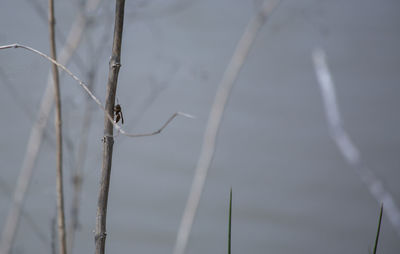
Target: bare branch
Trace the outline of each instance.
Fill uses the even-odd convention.
[[[233,85],[253,43],[259,30],[265,22],[280,1],[272,1],[264,4],[262,8],[249,22],[237,46],[220,83],[218,89],[209,117],[203,140],[202,150],[196,167],[195,174],[186,206],[182,217],[175,244],[174,250],[173,254],[183,254],[185,251],[193,222],[197,209],[203,190],[205,181],[214,153],[218,131],[227,101]]]
[[[115,15],[114,30],[112,50],[111,58],[109,64],[109,70],[108,81],[106,91],[106,102],[104,110],[104,126],[103,149],[103,154],[102,167],[100,179],[100,186],[99,191],[96,218],[95,239],[95,254],[105,254],[105,245],[107,232],[106,229],[106,225],[108,202],[109,187],[110,185],[111,169],[113,149],[114,140],[113,135],[113,124],[115,124],[113,117],[109,116],[114,114],[115,98],[118,80],[118,76],[120,67],[122,37],[124,17],[125,0],[116,0]]]
[[[53,59],[40,51],[25,45],[17,44],[6,45],[0,46],[0,50],[16,48],[21,48],[35,53],[43,57],[47,60],[51,62],[56,65],[63,70],[70,76],[79,83],[79,84],[88,94],[102,110],[106,113],[105,116],[111,123],[117,131],[126,136],[131,137],[141,137],[155,135],[160,133],[165,126],[162,127],[161,130],[150,133],[140,134],[134,134],[128,133],[120,126],[114,121],[113,116],[109,113],[107,113],[105,107],[101,103],[99,99],[94,95],[83,81],[82,81],[66,67],[62,64]],[[194,117],[186,113],[178,112],[174,114],[192,118]],[[110,133],[105,133],[105,136],[111,136]],[[172,119],[167,121],[167,125],[168,124]],[[171,118],[175,118],[173,117],[171,116]]]
[[[59,43],[64,43],[63,50],[70,51],[74,51],[75,43],[72,39],[76,38],[80,38],[79,34],[79,30],[85,30],[82,26],[73,25],[71,30],[66,40],[65,35],[64,37],[62,30],[57,27],[57,24],[55,24],[56,38]],[[36,12],[43,22],[48,23],[48,15],[45,6],[37,0],[25,0],[25,2],[32,6],[32,7]],[[80,69],[84,69],[85,65],[83,61],[79,55],[74,55],[74,64]],[[79,18],[82,15],[78,15],[78,16],[73,23],[80,22]],[[90,1],[94,0],[87,0],[86,6],[88,6]],[[84,15],[82,10],[80,14]],[[62,59],[61,54],[59,59]]]
[[[327,64],[324,51],[320,49],[315,49],[312,55],[314,66],[324,105],[325,113],[329,127],[331,136],[342,155],[349,164],[352,165],[366,186],[373,197],[380,203],[385,203],[385,212],[398,235],[400,238],[400,210],[396,203],[394,198],[390,192],[386,190],[384,185],[382,182],[374,173],[361,159],[360,151],[352,141],[343,126],[338,106],[332,77]]]
[[[43,57],[63,70],[80,84],[83,88],[98,105],[104,110],[105,110],[98,98],[94,96],[94,94],[87,88],[87,84],[86,86],[83,81],[82,81],[75,75],[66,67],[62,64],[53,59],[47,55],[31,47],[19,44],[12,44],[8,45],[0,46],[0,50],[14,48],[22,48],[35,53]]]
[[[140,134],[132,134],[126,133],[122,130],[120,130],[122,134],[127,136],[130,137],[143,137],[156,135],[160,133],[175,117],[179,116],[183,116],[185,117],[194,119],[195,117],[189,114],[188,114],[181,112],[175,112],[162,126],[162,127],[157,130],[153,132]]]

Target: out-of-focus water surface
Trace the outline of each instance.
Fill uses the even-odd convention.
[[[317,46],[325,49],[336,86],[337,96],[345,127],[360,150],[364,160],[400,204],[399,166],[400,136],[400,70],[400,2],[391,0],[375,1],[369,0],[331,1],[304,0],[300,1],[283,1],[262,29],[240,74],[228,103],[219,134],[217,147],[186,253],[225,253],[227,248],[227,214],[229,190],[233,186],[233,219],[232,250],[238,253],[367,253],[374,241],[379,206],[353,169],[346,163],[330,138],[324,114],[322,102],[311,59],[311,52]],[[108,215],[107,246],[108,253],[171,253],[199,154],[206,121],[220,78],[246,25],[260,1],[165,1],[127,1],[120,76],[117,97],[123,108],[126,130],[139,133],[157,129],[173,112],[182,111],[195,115],[196,119],[177,118],[162,134],[146,138],[130,139],[120,135],[115,142]],[[1,185],[0,192],[0,228],[3,227],[29,135],[45,86],[49,64],[41,58],[23,50],[0,51],[0,67],[7,77],[0,80],[1,131],[0,136]],[[46,140],[42,146],[24,208],[30,218],[22,217],[13,253],[51,253],[51,221],[55,214],[55,155],[53,142]],[[47,10],[47,1],[6,1],[0,7],[0,44],[18,43],[25,44],[49,53],[46,17],[36,10]],[[99,175],[101,164],[102,111],[93,106],[80,218],[80,229],[76,236],[75,253],[91,253],[94,249],[94,229]],[[75,58],[70,68],[86,81],[85,68],[75,63],[79,61],[90,67],[95,56],[99,56],[95,93],[103,102],[112,40],[104,40],[103,33],[112,37],[113,3],[102,3],[99,12],[90,14],[97,17],[86,32],[78,52],[81,60]],[[85,102],[84,93],[71,78],[62,75],[61,83],[65,140],[65,180],[67,224],[70,220],[71,194],[71,169],[75,160]],[[65,37],[79,8],[79,1],[56,1],[57,30]],[[391,254],[400,253],[400,241],[389,221],[384,215],[379,253]],[[53,135],[53,123],[48,123],[48,131]]]

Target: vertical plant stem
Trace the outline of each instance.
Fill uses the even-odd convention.
[[[120,66],[121,47],[124,15],[124,8],[125,0],[116,0],[116,8],[112,52],[112,55],[109,64],[109,74],[106,92],[106,100],[104,122],[103,153],[102,169],[100,182],[100,186],[96,219],[95,242],[95,254],[103,254],[105,251],[106,229],[106,221],[108,197],[110,181],[112,159],[113,145],[114,141],[113,134],[113,124],[107,116],[114,116],[114,111],[115,97]]]
[[[376,254],[378,243],[380,232],[382,218],[383,208],[383,202],[380,207],[380,212],[379,216],[378,225],[376,236],[375,242],[374,245],[373,254]]]
[[[261,9],[252,17],[236,47],[231,59],[226,69],[218,88],[209,116],[203,139],[203,143],[200,155],[196,166],[195,173],[187,202],[183,214],[178,231],[173,253],[176,254],[184,254],[188,241],[194,219],[203,190],[208,170],[210,167],[214,154],[218,132],[222,118],[230,93],[239,73],[260,29],[281,0],[275,0],[273,1],[265,1]]]
[[[62,166],[62,133],[61,110],[61,103],[59,83],[59,75],[57,66],[54,64],[52,64],[52,68],[54,87],[54,95],[56,107],[55,127],[56,131],[57,155],[57,171],[56,178],[57,200],[57,222],[58,228],[59,250],[60,254],[67,254],[66,245],[65,220],[64,207],[63,181]],[[51,56],[55,61],[56,59],[55,28],[54,27],[55,23],[54,12],[54,4],[53,0],[49,0],[49,19],[50,41],[50,46]]]
[[[228,254],[231,254],[231,230],[232,214],[232,187],[230,190],[230,195],[229,212],[229,216],[228,233]]]

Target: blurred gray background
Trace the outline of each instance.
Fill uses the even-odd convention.
[[[234,87],[220,129],[215,157],[210,170],[186,253],[226,253],[229,188],[233,187],[233,219],[232,248],[235,253],[369,253],[375,236],[379,206],[352,167],[347,164],[330,137],[311,57],[312,50],[317,46],[325,49],[336,87],[338,101],[346,129],[361,152],[363,159],[400,204],[400,134],[400,50],[400,2],[396,0],[284,0],[261,30]],[[117,96],[125,118],[125,129],[137,133],[155,130],[174,112],[181,111],[194,115],[196,119],[177,118],[159,136],[133,139],[119,135],[115,142],[108,215],[107,241],[106,246],[109,253],[171,253],[201,147],[205,126],[217,86],[247,23],[260,5],[261,1],[220,0],[134,1],[126,1],[126,15],[123,38],[122,61]],[[46,83],[49,63],[32,53],[22,50],[0,51],[0,67],[4,74],[0,80],[1,131],[0,136],[0,229],[4,225],[29,135]],[[51,253],[51,221],[55,216],[55,149],[51,142],[45,141],[42,146],[24,208],[34,223],[23,216],[12,253]],[[97,65],[95,94],[104,101],[113,26],[114,1],[103,1],[95,12],[90,13],[93,20],[86,31],[77,53],[68,67],[84,80],[88,80],[86,67]],[[0,11],[0,44],[21,43],[49,53],[46,0],[2,0]],[[77,234],[74,253],[91,253],[94,249],[94,232],[99,174],[101,167],[101,140],[103,129],[103,113],[93,104],[80,217],[80,228]],[[65,183],[67,218],[69,224],[72,191],[71,172],[77,151],[86,96],[81,88],[69,77],[61,74],[65,150]],[[55,1],[58,32],[64,36],[57,43],[59,50],[77,13],[82,7],[82,2],[76,1]],[[384,215],[379,253],[391,254],[400,253],[399,237]],[[47,128],[48,135],[54,135],[53,113]]]

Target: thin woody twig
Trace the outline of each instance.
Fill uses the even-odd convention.
[[[53,59],[49,56],[31,47],[19,44],[12,44],[8,45],[0,46],[0,50],[14,48],[22,48],[35,53],[43,57],[63,70],[80,84],[82,87],[98,105],[104,110],[105,110],[98,98],[94,96],[94,94],[87,88],[87,84],[86,86],[83,81],[82,81],[75,75],[66,67],[62,64]]]
[[[169,119],[157,130],[149,133],[135,134],[131,134],[127,133],[122,130],[120,130],[123,135],[130,137],[143,137],[156,135],[162,132],[163,129],[166,128],[173,119],[178,116],[183,116],[189,118],[195,118],[194,116],[181,112],[176,112],[172,115],[171,115]]]
[[[67,40],[65,37],[62,30],[57,27],[57,24],[55,24],[56,38],[58,42],[63,43],[64,43],[63,50],[67,49],[68,51],[70,50],[74,51],[75,43],[69,39],[73,38],[72,37],[79,38],[79,30],[83,29],[83,28],[79,26],[73,25],[71,30],[68,35]],[[48,15],[44,6],[45,5],[39,2],[41,1],[35,0],[25,0],[28,4],[32,6],[33,10],[34,9],[41,20],[46,23],[48,22]],[[80,69],[84,69],[85,65],[81,57],[77,54],[75,55],[74,56],[74,64]],[[79,14],[78,17],[74,22],[80,22],[79,19]],[[86,2],[86,6],[90,5]],[[88,0],[89,2],[94,0]],[[71,35],[75,35],[73,36],[71,37]],[[80,12],[83,13],[83,11]],[[66,48],[71,48],[69,49]]]
[[[104,111],[104,126],[103,149],[103,154],[102,167],[100,179],[100,185],[97,208],[95,235],[95,254],[103,254],[105,251],[106,236],[107,236],[106,225],[108,202],[110,183],[114,138],[113,136],[114,126],[118,132],[130,137],[139,137],[150,136],[158,134],[178,115],[189,116],[181,113],[176,113],[170,117],[164,125],[158,130],[152,133],[138,134],[129,134],[122,130],[116,123],[113,118],[115,102],[115,97],[117,88],[119,71],[121,66],[121,49],[124,18],[125,0],[116,0],[114,30],[112,50],[111,58],[109,64],[109,70],[108,81],[106,91],[106,100],[105,107],[99,105]]]
[[[186,205],[181,221],[177,236],[173,253],[176,254],[184,254],[187,244],[193,222],[203,190],[208,170],[214,155],[215,148],[218,131],[227,101],[233,85],[240,71],[259,30],[276,7],[280,1],[273,1],[265,3],[261,9],[249,22],[240,40],[237,45],[233,55],[228,65],[221,81],[219,85],[209,117],[205,133],[203,139],[203,143],[201,153],[195,170],[195,174],[188,199]]]
[[[61,104],[61,100],[59,79],[59,75],[57,65],[52,64],[52,68],[54,87],[54,95],[56,107],[55,127],[57,144],[56,159],[57,168],[56,172],[57,208],[57,222],[58,228],[59,250],[59,254],[67,254],[65,221],[64,202],[63,180],[62,159],[62,127]],[[52,59],[57,59],[56,54],[55,29],[54,4],[54,0],[49,0],[49,12],[50,50]]]
[[[120,126],[115,122],[112,115],[106,112],[105,107],[101,103],[99,99],[94,95],[83,81],[82,81],[66,67],[62,64],[53,59],[40,51],[25,45],[19,44],[12,44],[0,46],[0,50],[7,49],[17,48],[21,48],[35,53],[43,57],[47,60],[51,62],[56,65],[64,71],[75,80],[79,83],[79,84],[88,94],[102,110],[106,113],[105,117],[109,120],[117,131],[126,136],[135,138],[136,137],[141,137],[150,136],[158,134],[170,123],[172,119],[179,115],[184,116],[190,118],[194,118],[193,116],[182,112],[178,112],[174,113],[160,129],[156,131],[150,133],[138,134],[128,133]],[[105,136],[113,136],[108,133],[105,133]]]
[[[80,30],[84,30],[84,28],[80,26],[76,26],[76,24],[72,25],[72,27],[66,39],[62,29],[57,28],[57,24],[54,24],[54,28],[56,32],[56,38],[59,43],[64,43],[63,50],[70,50],[74,51],[75,46],[75,42],[70,38],[80,38],[79,34]],[[42,21],[46,23],[48,22],[48,14],[46,13],[46,9],[40,1],[36,0],[24,0],[29,4],[30,4],[37,14]],[[80,69],[84,69],[85,65],[82,58],[77,54],[74,57],[74,64]],[[80,14],[75,19],[74,23],[79,22]],[[84,9],[79,13],[83,16]],[[89,4],[87,1],[86,8]],[[94,0],[86,0],[90,2]]]

